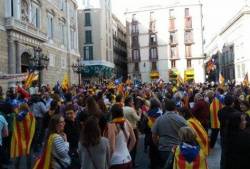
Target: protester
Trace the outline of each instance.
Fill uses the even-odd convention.
[[[152,136],[154,143],[158,146],[159,156],[158,167],[160,168],[164,167],[166,160],[169,156],[173,147],[174,146],[179,144],[180,143],[180,139],[178,133],[180,128],[184,126],[187,126],[187,122],[184,118],[177,114],[176,110],[176,106],[174,102],[170,100],[166,100],[165,104],[165,108],[166,110],[165,114],[157,118],[152,128]]]
[[[92,116],[86,121],[85,126],[82,130],[81,135],[81,137],[79,145],[79,152],[81,164],[81,169],[107,169],[109,168],[110,160],[110,151],[109,142],[107,138],[101,137],[101,131],[98,124],[98,120],[96,117]]]
[[[2,139],[4,138],[2,137],[7,137],[8,135],[8,124],[6,120],[3,115],[0,115],[0,155],[1,153],[0,158],[0,169],[4,168],[3,167],[4,159],[4,154],[5,154],[4,152]]]
[[[133,149],[136,141],[132,126],[130,124],[124,117],[123,110],[120,106],[119,104],[114,104],[111,108],[112,118],[112,122],[108,124],[106,134],[110,142],[111,155],[111,159],[110,163],[111,167],[110,169],[121,169],[125,168],[128,169],[132,169],[132,159],[129,152]]]

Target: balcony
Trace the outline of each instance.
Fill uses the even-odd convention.
[[[192,30],[192,17],[190,16],[186,17],[185,18],[185,26],[184,24],[185,27],[186,32],[188,30]]]
[[[156,70],[152,70],[150,73],[150,78],[153,79],[158,79],[160,75],[158,71]]]
[[[175,22],[175,18],[171,18],[173,17],[169,18],[169,32],[175,32],[176,31]]]
[[[33,24],[23,22],[17,19],[12,17],[7,17],[9,18],[5,18],[5,28],[8,30],[13,30],[18,31],[28,36],[36,38],[41,41],[44,42],[48,41],[47,34],[36,28],[32,25]]]

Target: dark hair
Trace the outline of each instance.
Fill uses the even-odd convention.
[[[230,106],[234,103],[234,99],[232,95],[228,94],[227,94],[224,99],[224,103],[226,106]]]
[[[176,106],[174,102],[172,100],[166,99],[165,104],[165,110],[169,111],[173,111],[176,110]]]
[[[118,94],[116,97],[116,102],[121,102],[123,97],[121,94]]]
[[[52,116],[49,123],[48,130],[48,138],[50,134],[55,133],[56,133],[56,128],[57,124],[59,124],[61,116],[62,118],[63,116],[59,114],[56,114]]]
[[[194,117],[191,111],[189,111],[191,110],[185,107],[182,107],[178,109],[178,112],[187,120],[190,118]]]
[[[92,116],[88,118],[81,132],[81,140],[80,140],[82,145],[86,147],[93,146],[97,145],[100,141],[101,137],[101,131],[99,126],[98,119],[96,117]]]
[[[67,92],[64,96],[65,98],[65,102],[69,102],[72,101],[72,94],[68,92],[68,94]]]
[[[123,111],[122,107],[118,104],[114,104],[111,108],[110,111],[112,115],[112,119],[122,117],[124,117]]]
[[[94,97],[93,96],[89,96],[86,100],[86,106],[88,114],[93,115],[97,117],[100,117],[102,113],[99,106],[96,101]]]
[[[161,104],[160,101],[156,98],[152,98],[150,101],[150,109],[159,108],[161,108]]]
[[[125,106],[130,106],[130,104],[133,100],[134,99],[130,96],[129,96],[127,97],[126,97],[124,102]]]
[[[52,100],[50,104],[50,110],[57,110],[59,108],[58,103],[57,101],[53,100]]]

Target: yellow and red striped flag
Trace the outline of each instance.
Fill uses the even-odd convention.
[[[225,80],[225,79],[222,74],[221,72],[219,75],[219,82],[220,86],[224,86]]]
[[[42,154],[35,162],[33,169],[47,169],[51,168],[51,162],[52,146],[55,138],[58,137],[58,134],[51,134],[49,137],[49,138],[45,146],[45,149],[44,149]]]
[[[13,130],[11,142],[11,147],[10,154],[11,158],[15,158],[27,155],[31,154],[30,153],[30,149],[31,145],[35,130],[35,122],[36,124],[35,118],[31,112],[28,112],[22,121],[18,121],[15,116],[13,120]]]
[[[33,81],[38,80],[38,74],[35,72],[30,72],[28,75],[27,79],[25,80],[24,89],[26,89],[30,87]]]
[[[248,86],[249,85],[248,74],[247,72],[244,78],[243,83],[244,86]]]
[[[196,133],[197,137],[196,139],[201,148],[206,156],[208,155],[209,144],[208,139],[208,135],[206,131],[201,124],[196,118],[191,118],[186,122],[188,122],[188,126],[189,126],[194,129],[194,130]]]
[[[64,77],[62,83],[62,87],[61,85],[62,89],[67,90],[69,89],[69,79],[67,74],[65,72]]]
[[[219,110],[223,108],[223,105],[218,98],[215,97],[210,105],[210,114],[211,128],[215,129],[219,129],[220,128],[220,124],[219,120],[218,115]]]
[[[180,146],[178,146],[175,151],[175,153],[173,169],[208,169],[207,163],[206,161],[206,157],[203,151],[201,150],[200,149],[199,153],[195,159],[195,160],[189,163],[185,158],[183,154],[182,154],[180,150]]]

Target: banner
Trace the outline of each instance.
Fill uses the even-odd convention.
[[[13,81],[23,81],[27,78],[28,74],[29,73],[23,73],[19,74],[0,74],[0,80]]]

